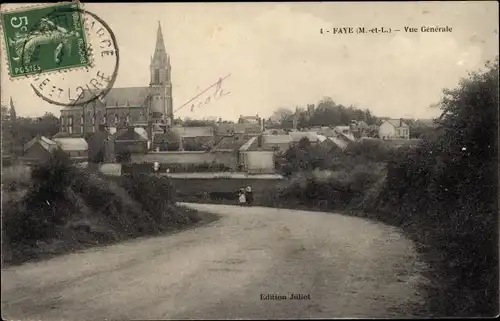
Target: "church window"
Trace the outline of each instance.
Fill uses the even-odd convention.
[[[69,116],[68,119],[68,130],[69,134],[72,134],[73,132],[73,116]]]
[[[84,116],[82,113],[80,121],[80,133],[83,133],[84,131],[84,125],[85,127],[84,120]]]
[[[117,126],[119,119],[117,114],[115,114],[114,117],[114,125]]]
[[[154,83],[158,84],[159,82],[160,84],[160,71],[159,69],[155,69],[154,72]]]

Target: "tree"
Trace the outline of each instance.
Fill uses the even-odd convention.
[[[288,108],[284,107],[279,107],[279,108],[275,110],[270,118],[270,121],[280,123],[287,119],[288,118],[293,115],[293,111]]]
[[[1,106],[2,136],[2,152],[5,154],[9,154],[13,153],[15,145],[17,144],[13,133],[9,107],[3,105]]]
[[[498,228],[497,188],[498,184],[498,131],[499,98],[498,93],[498,58],[493,62],[487,62],[485,71],[470,73],[468,78],[462,80],[457,88],[443,91],[445,95],[440,105],[442,113],[437,134],[430,139],[425,139],[417,149],[411,150],[391,162],[388,168],[387,199],[401,208],[393,212],[402,210],[416,213],[415,217],[422,228],[432,231],[431,236],[442,250],[443,260],[457,267],[446,271],[454,277],[447,290],[442,292],[447,294],[445,311],[455,311],[457,316],[495,315],[498,310],[498,244],[497,240]],[[457,297],[467,297],[467,301],[454,299]]]

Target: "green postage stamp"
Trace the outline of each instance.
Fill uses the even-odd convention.
[[[15,78],[32,74],[38,74],[50,71],[65,70],[77,67],[85,67],[89,65],[89,61],[84,22],[82,18],[82,12],[78,3],[70,3],[66,2],[48,6],[25,8],[1,13],[1,19],[3,35],[5,42],[6,55],[11,77]]]

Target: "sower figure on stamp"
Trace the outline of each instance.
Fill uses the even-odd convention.
[[[245,192],[246,201],[248,206],[251,206],[253,202],[253,194],[252,190],[250,186],[247,186]]]

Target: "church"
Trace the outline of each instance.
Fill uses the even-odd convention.
[[[166,51],[160,23],[159,21],[155,49],[150,61],[150,86],[136,87],[112,88],[104,97],[83,105],[62,108],[60,121],[61,127],[57,137],[84,137],[88,134],[98,131],[104,125],[112,134],[120,129],[130,127],[143,128],[150,138],[154,132],[163,132],[166,127],[173,126],[173,108],[171,74],[170,58]],[[87,90],[82,96],[87,98],[91,93]]]

